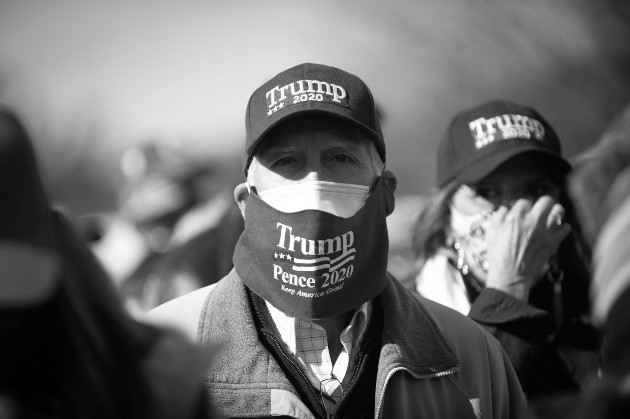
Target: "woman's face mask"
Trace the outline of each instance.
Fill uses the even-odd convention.
[[[450,227],[447,237],[448,242],[456,251],[458,255],[457,266],[464,274],[472,272],[477,279],[485,283],[489,266],[487,255],[488,244],[486,237],[496,205],[469,186],[462,185],[452,197],[450,205]],[[550,268],[547,263],[542,270],[541,275]]]
[[[485,199],[477,195],[475,191],[466,185],[462,185],[453,195],[450,206],[450,228],[447,236],[450,243],[458,253],[457,266],[465,273],[471,271],[480,282],[485,282],[486,276],[488,270],[486,233],[488,228],[493,210],[493,205]]]

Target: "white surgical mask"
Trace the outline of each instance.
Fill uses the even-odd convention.
[[[370,187],[361,185],[349,184],[321,181],[309,181],[292,185],[273,188],[258,192],[259,197],[266,203],[277,210],[287,213],[293,213],[305,210],[320,210],[344,218],[350,217],[357,213],[364,205],[370,193]]]

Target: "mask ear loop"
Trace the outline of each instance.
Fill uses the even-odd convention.
[[[256,187],[252,185],[251,186],[247,180],[245,183],[247,187],[249,193],[252,194],[252,192],[256,195],[258,195]]]
[[[368,192],[368,197],[373,193],[377,186],[380,181],[381,183],[381,176],[378,176],[371,187],[370,188]]]

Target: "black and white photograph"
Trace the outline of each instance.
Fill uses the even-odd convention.
[[[0,387],[0,419],[222,419],[226,418],[373,419],[610,419],[630,416],[630,1],[455,0],[185,1],[0,0]]]

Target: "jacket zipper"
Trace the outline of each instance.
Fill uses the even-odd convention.
[[[381,417],[381,409],[385,391],[388,383],[391,378],[393,374],[399,371],[405,371],[412,375],[415,379],[428,379],[441,377],[446,376],[452,374],[457,371],[458,367],[451,368],[451,369],[439,372],[432,374],[419,375],[414,373],[408,369],[404,367],[396,367],[389,371],[384,383],[383,388],[379,396],[377,408],[375,412],[375,418],[377,419]]]
[[[267,335],[274,343],[278,347],[279,351],[297,370],[304,380],[305,382],[309,384],[308,388],[309,388],[318,404],[322,407],[327,414],[329,416],[325,406],[320,401],[316,392],[314,388],[309,379],[305,375],[299,366],[288,356],[286,354],[276,339],[272,335]]]
[[[365,357],[365,353],[366,352],[363,351],[359,352],[359,356],[354,368],[354,371],[352,376],[349,380],[347,384],[346,388],[351,388],[353,383],[355,380],[358,374],[362,364]],[[370,340],[364,343],[364,348],[370,344],[376,339],[372,338]]]

